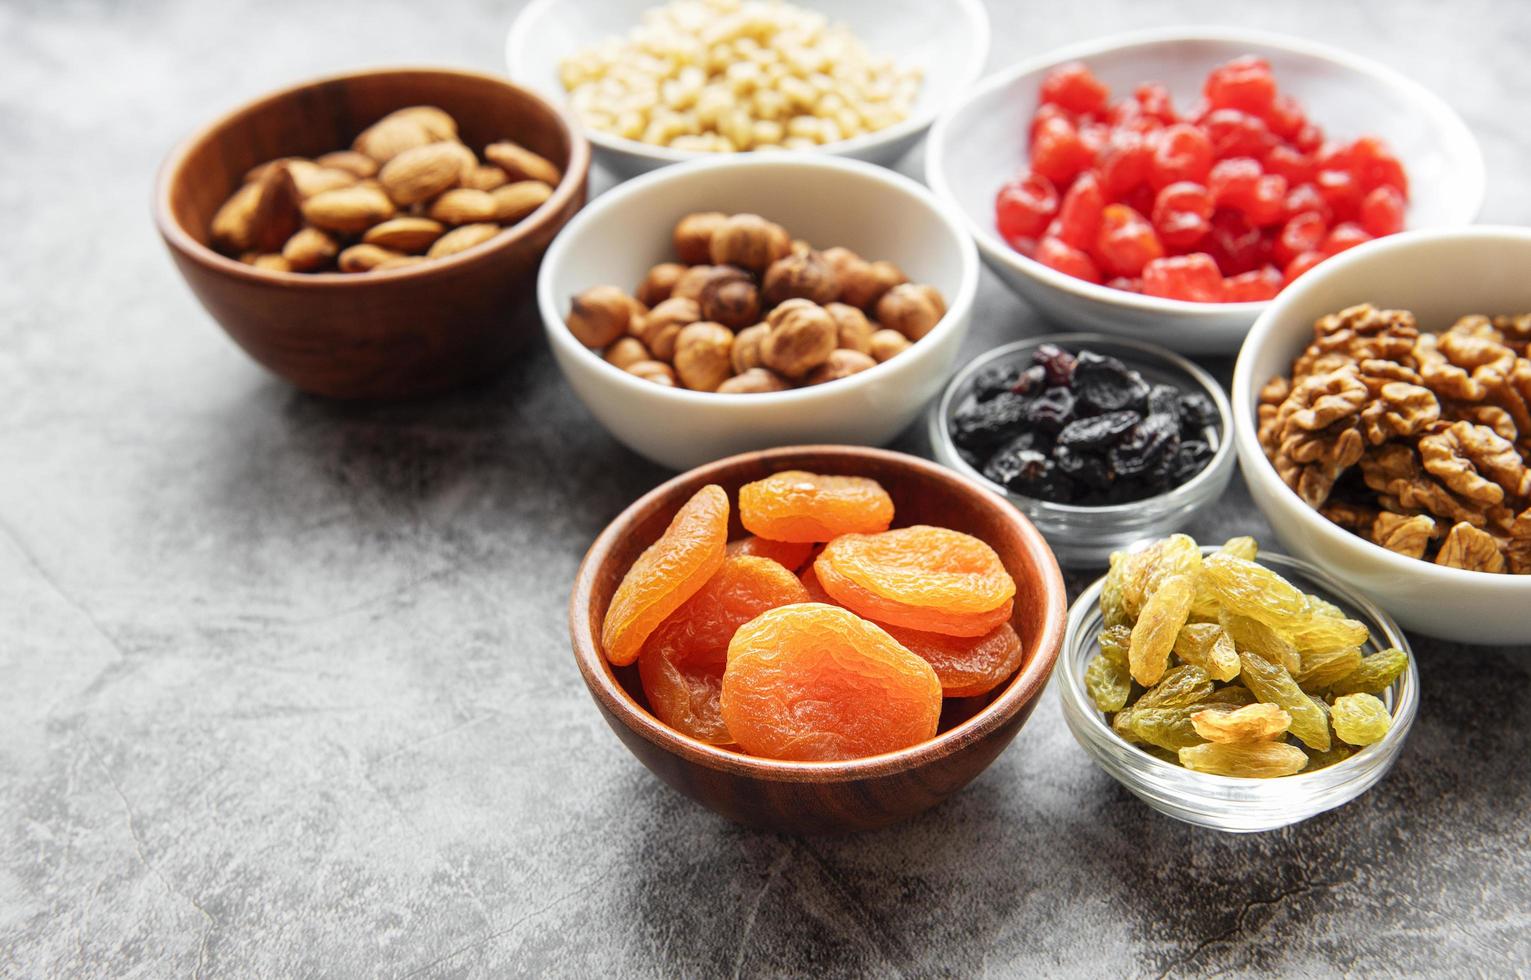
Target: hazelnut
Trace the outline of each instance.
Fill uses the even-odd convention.
[[[795,256],[803,256],[811,253],[814,251],[810,243],[803,239],[792,239],[789,245],[788,254]]]
[[[821,251],[820,255],[838,275],[858,265],[866,265],[865,261],[858,255],[849,249],[839,246],[835,246]]]
[[[869,340],[870,353],[879,363],[886,361],[907,349],[911,346],[910,341],[897,331],[890,329],[880,329],[873,332]]]
[[[741,271],[733,270],[733,274],[716,276],[710,279],[702,289],[699,304],[703,318],[723,324],[732,329],[739,329],[759,321],[760,301],[759,292],[750,277]]]
[[[785,390],[791,386],[785,380],[766,368],[756,367],[745,371],[723,382],[717,389],[718,393],[732,394],[753,393],[764,393]]]
[[[870,341],[874,331],[869,321],[863,312],[855,307],[841,303],[830,303],[824,307],[837,326],[837,348],[871,354]]]
[[[762,342],[761,353],[764,365],[789,378],[800,378],[826,361],[836,347],[837,332],[833,319],[820,307],[805,300],[793,300],[774,310],[769,321],[771,329]]]
[[[671,298],[654,307],[635,330],[635,335],[642,341],[656,359],[663,361],[673,360],[677,336],[681,328],[701,319],[699,308],[695,302],[689,299]]]
[[[734,333],[723,325],[713,322],[702,321],[688,325],[680,330],[676,342],[674,365],[682,385],[692,390],[712,392],[732,376],[731,349],[734,342]]]
[[[840,273],[841,301],[865,310],[870,311],[886,292],[895,286],[908,282],[908,277],[893,263],[885,261],[851,264]]]
[[[733,274],[746,275],[743,271],[731,267],[706,264],[693,266],[684,270],[672,286],[669,298],[684,298],[700,302],[702,291],[714,278],[732,278]]]
[[[633,363],[626,368],[627,372],[643,379],[663,386],[674,387],[676,383],[675,373],[667,364],[653,360],[646,360]]]
[[[686,215],[676,224],[673,234],[674,250],[681,261],[689,265],[704,264],[710,262],[710,243],[714,232],[728,217],[720,212],[699,212]]]
[[[940,293],[932,286],[921,284],[901,284],[890,289],[878,300],[876,308],[877,319],[885,326],[896,330],[912,341],[917,341],[932,330],[945,313],[945,303]]]
[[[735,372],[742,374],[763,364],[761,350],[764,339],[770,332],[770,326],[764,322],[740,330],[735,337],[731,355],[732,366]]]
[[[635,337],[628,336],[618,339],[605,350],[604,358],[607,362],[623,370],[638,362],[652,359],[650,353],[642,342]]]
[[[584,345],[591,348],[602,348],[612,343],[627,332],[633,311],[626,293],[614,286],[597,286],[585,290],[572,298],[566,323],[571,333]]]
[[[788,253],[791,241],[784,228],[755,214],[743,213],[728,217],[712,234],[710,244],[710,255],[712,263],[735,265],[754,272],[763,272],[768,266]]]
[[[770,265],[763,276],[763,295],[768,306],[775,306],[791,298],[805,298],[821,305],[834,301],[840,292],[835,270],[817,253],[809,252],[801,255],[794,254],[783,257]]]
[[[678,263],[662,263],[652,267],[637,288],[636,297],[650,307],[670,298],[677,280],[686,272],[686,267]]]
[[[876,366],[877,362],[870,355],[853,350],[837,349],[832,352],[826,361],[809,373],[805,380],[806,385],[816,385],[841,379]]]

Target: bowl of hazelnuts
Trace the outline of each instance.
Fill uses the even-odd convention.
[[[555,359],[582,402],[621,442],[655,462],[681,469],[750,449],[797,443],[883,444],[897,436],[940,389],[968,327],[978,274],[977,251],[952,209],[908,178],[857,161],[781,156],[696,161],[645,175],[604,194],[573,220],[549,249],[538,279],[538,302]]]

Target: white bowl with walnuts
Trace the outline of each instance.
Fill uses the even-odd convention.
[[[820,0],[802,5],[776,0],[532,0],[516,19],[505,42],[509,76],[569,108],[582,122],[600,163],[626,176],[702,156],[776,149],[799,150],[890,164],[913,147],[935,116],[978,80],[991,42],[988,16],[982,0]]]
[[[551,245],[539,274],[538,301],[555,359],[579,398],[620,441],[652,460],[680,470],[741,451],[798,443],[884,444],[901,432],[940,389],[968,327],[978,274],[976,249],[951,210],[915,182],[872,165],[828,158],[776,156],[703,160],[659,171],[621,185],[586,207]]]
[[[1471,644],[1531,644],[1531,335],[1531,229],[1475,227],[1456,230],[1408,232],[1356,248],[1319,266],[1277,297],[1255,324],[1240,354],[1232,386],[1235,445],[1254,500],[1288,549],[1366,592],[1410,630]]]

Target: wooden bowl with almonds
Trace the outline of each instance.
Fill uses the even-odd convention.
[[[171,153],[159,172],[153,203],[155,220],[177,266],[204,307],[253,359],[305,392],[343,399],[393,399],[437,393],[495,372],[538,331],[534,280],[547,245],[586,200],[590,152],[587,142],[561,111],[524,88],[489,75],[454,69],[376,69],[319,79],[252,100],[200,130]]]

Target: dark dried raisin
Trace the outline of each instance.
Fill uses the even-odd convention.
[[[1020,367],[1013,365],[988,368],[976,374],[972,384],[972,395],[978,401],[983,402],[1011,389],[1016,383],[1021,374]]]
[[[1129,409],[1141,411],[1145,408],[1149,387],[1138,373],[1129,369],[1118,359],[1083,350],[1078,356],[1073,375],[1075,394],[1094,412],[1103,413]]]
[[[1010,389],[1013,393],[1021,395],[1034,395],[1040,392],[1046,385],[1047,375],[1045,370],[1039,365],[1034,365],[1018,374]]]
[[[1045,370],[1047,386],[1052,387],[1066,387],[1072,383],[1076,362],[1076,356],[1052,344],[1042,344],[1033,353],[1033,362]]]
[[[1067,447],[1060,444],[1053,452],[1053,460],[1062,471],[1078,482],[1090,487],[1103,489],[1111,484],[1113,477],[1112,471],[1106,460],[1096,453]]]
[[[958,412],[953,421],[952,433],[955,443],[962,448],[976,450],[996,445],[1012,435],[1013,430],[1026,416],[1027,400],[1017,395],[1003,392],[987,401],[979,402],[970,407]]]
[[[1027,404],[1025,415],[1026,420],[1037,428],[1050,433],[1059,431],[1074,419],[1075,398],[1068,388],[1051,388]]]
[[[1180,396],[1179,416],[1184,427],[1198,432],[1207,428],[1215,428],[1218,424],[1218,412],[1211,399],[1201,392],[1191,392]]]
[[[1181,394],[1180,390],[1172,386],[1163,383],[1153,385],[1150,389],[1147,399],[1147,414],[1166,414],[1175,419],[1178,425],[1181,421],[1180,410],[1180,402]]]
[[[1058,435],[1058,444],[1073,449],[1102,449],[1115,442],[1142,420],[1140,414],[1130,409],[1076,420],[1068,424]]]
[[[1211,447],[1205,442],[1198,440],[1186,440],[1181,443],[1170,474],[1175,484],[1184,483],[1204,468],[1213,454]]]
[[[1119,476],[1155,475],[1155,471],[1167,471],[1179,447],[1179,433],[1175,420],[1166,415],[1150,415],[1131,430],[1126,437],[1110,450],[1110,460],[1113,468]]]

